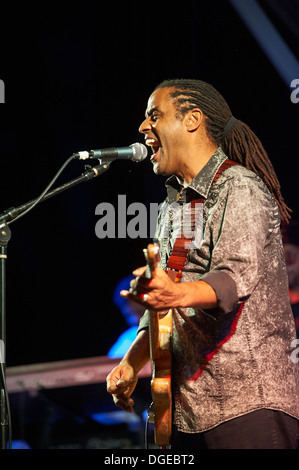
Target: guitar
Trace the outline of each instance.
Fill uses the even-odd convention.
[[[171,349],[172,327],[172,309],[165,311],[158,311],[150,310],[150,350],[152,366],[151,392],[153,401],[152,408],[149,413],[149,421],[154,423],[154,433],[155,443],[159,446],[164,447],[170,445],[172,424],[172,401],[171,378]],[[149,244],[147,248],[143,250],[147,263],[147,267],[145,275],[149,280],[152,276],[152,273],[158,264],[160,259],[159,252],[159,246],[155,244]],[[175,271],[170,271],[167,273],[177,281]]]

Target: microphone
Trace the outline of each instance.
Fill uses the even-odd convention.
[[[92,159],[102,159],[106,161],[112,161],[116,159],[127,159],[138,162],[143,161],[147,156],[147,149],[144,144],[139,143],[135,143],[127,147],[122,147],[116,148],[116,147],[97,150],[85,151],[81,151],[77,153],[73,154],[73,157],[83,160],[91,158]]]

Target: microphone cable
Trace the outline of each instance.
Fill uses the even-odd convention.
[[[68,165],[75,157],[73,154],[71,157],[66,160],[55,175],[50,182],[37,199],[33,202],[31,206],[19,214],[14,218],[10,221],[5,222],[8,224],[15,221],[19,219],[25,215],[30,211],[44,198],[55,182],[64,170]]]

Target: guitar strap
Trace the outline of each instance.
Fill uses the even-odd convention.
[[[191,201],[190,206],[186,212],[183,221],[183,230],[181,230],[181,234],[177,238],[175,242],[170,256],[168,260],[167,267],[168,274],[173,278],[174,272],[177,279],[181,277],[181,273],[188,260],[188,255],[194,236],[197,219],[197,208],[204,202],[205,198],[200,198]],[[227,159],[222,163],[214,177],[212,184],[216,182],[224,171],[234,165],[239,165],[239,163]],[[188,225],[184,226],[184,221]]]

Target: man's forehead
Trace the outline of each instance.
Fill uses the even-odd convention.
[[[168,102],[170,102],[170,98],[169,94],[170,90],[169,88],[162,88],[154,91],[151,95],[148,100],[146,112],[146,116],[151,114],[156,110],[161,110],[162,107]]]

